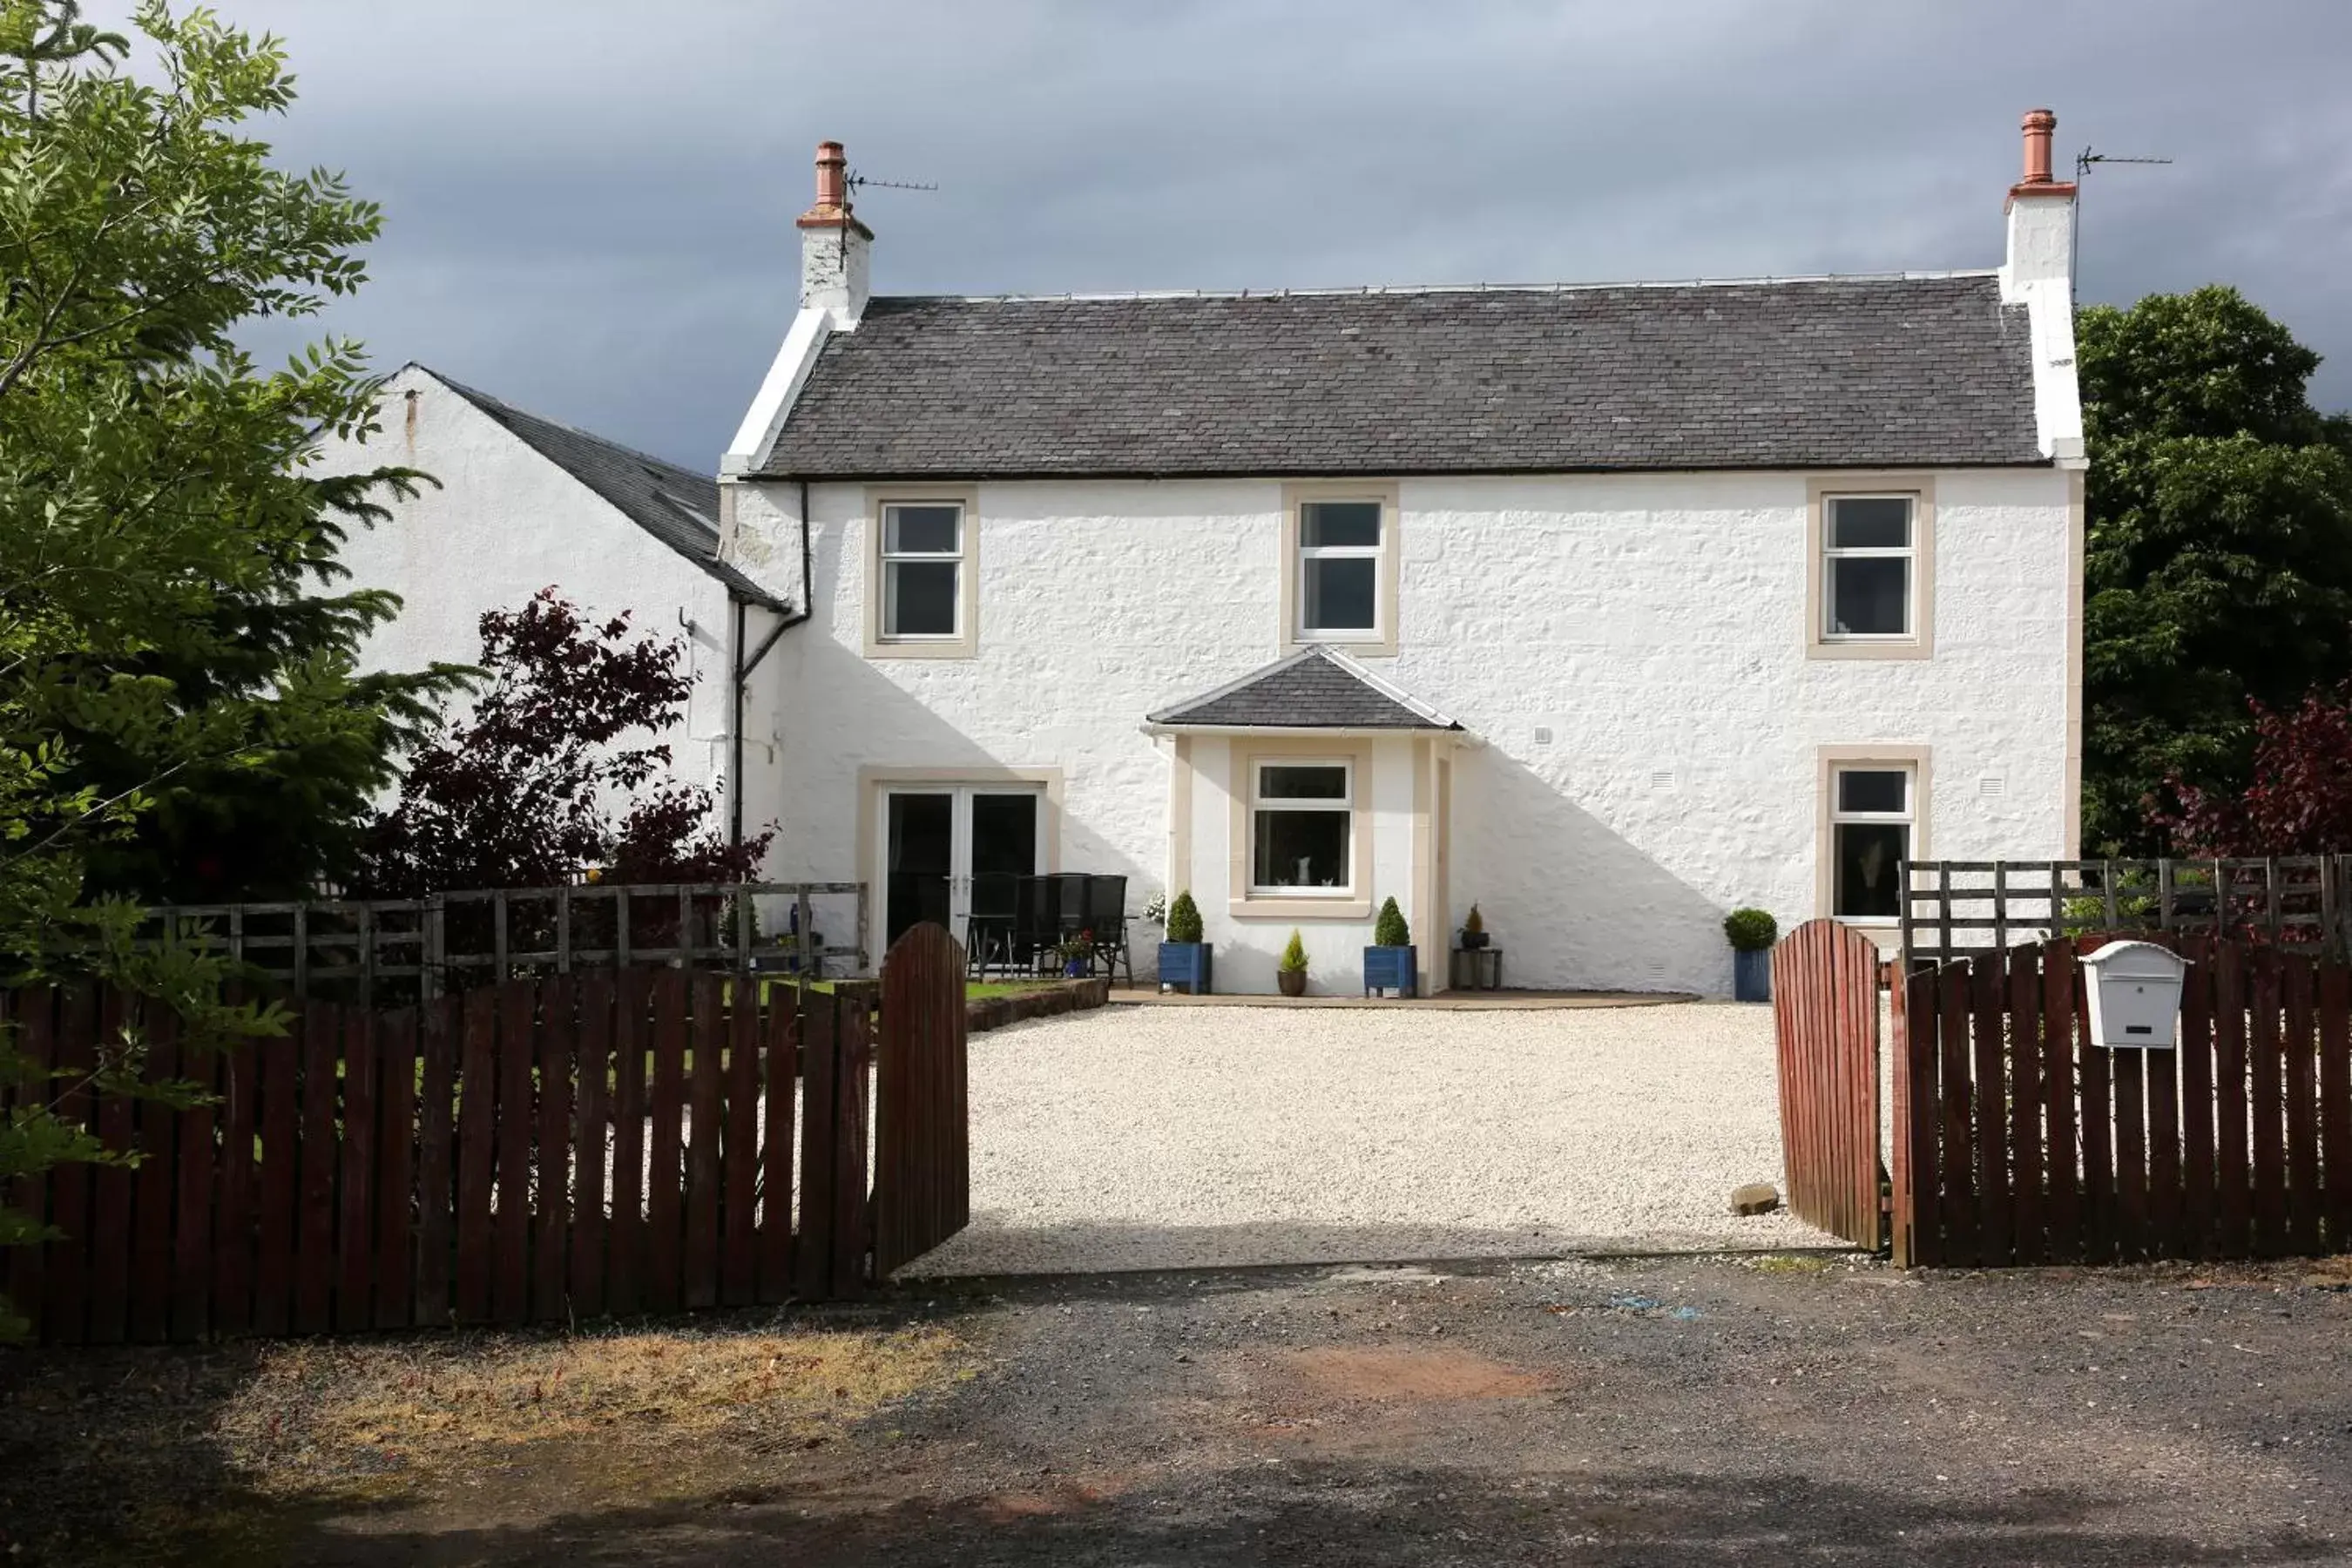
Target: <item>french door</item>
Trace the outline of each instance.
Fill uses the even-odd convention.
[[[912,925],[927,920],[946,926],[960,942],[968,942],[975,876],[985,879],[1003,874],[1034,874],[1045,868],[1041,789],[1003,785],[927,784],[884,787],[879,883],[884,889],[886,946]]]

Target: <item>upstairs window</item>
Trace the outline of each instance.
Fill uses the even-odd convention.
[[[867,616],[866,651],[870,657],[953,658],[976,651],[976,530],[970,493],[923,492],[875,499],[872,572]]]
[[[883,509],[884,637],[895,639],[925,637],[951,638],[958,635],[963,521],[962,507],[952,502],[889,504]]]
[[[1353,868],[1352,765],[1347,761],[1287,759],[1255,763],[1252,795],[1252,891],[1343,895],[1352,892]]]
[[[1383,507],[1378,500],[1336,500],[1303,502],[1300,510],[1300,628],[1307,637],[1370,637],[1378,632],[1379,571],[1381,563]]]
[[[1906,496],[1833,496],[1826,498],[1822,552],[1822,638],[1832,641],[1903,640],[1916,637],[1918,624],[1914,589],[1916,562],[1913,497]]]
[[[1393,487],[1292,486],[1286,491],[1285,640],[1288,647],[1312,643],[1336,644],[1361,653],[1384,654],[1396,650],[1396,503]]]

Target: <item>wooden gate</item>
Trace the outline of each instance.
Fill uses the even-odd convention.
[[[914,925],[891,949],[883,966],[881,1026],[877,1075],[874,1273],[877,1281],[964,1228],[969,1222],[968,1054],[964,952],[943,927],[929,922]]]
[[[1789,1206],[1801,1220],[1873,1250],[1882,1244],[1878,991],[1882,957],[1870,939],[1833,920],[1816,920],[1797,928],[1775,949],[1772,963],[1780,1115]]]

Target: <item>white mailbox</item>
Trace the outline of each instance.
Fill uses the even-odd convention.
[[[2091,1043],[2106,1047],[2175,1047],[2181,993],[2188,961],[2164,947],[2143,942],[2117,940],[2082,958],[2086,976]]]

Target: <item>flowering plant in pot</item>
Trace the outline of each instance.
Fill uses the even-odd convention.
[[[1296,997],[1304,994],[1307,978],[1308,962],[1300,930],[1294,928],[1278,961],[1277,967],[1277,983],[1283,995]]]
[[[1768,911],[1749,907],[1732,911],[1724,921],[1724,930],[1735,953],[1735,999],[1745,1002],[1769,1002],[1770,998],[1770,952],[1777,940],[1777,921]]]
[[[1161,990],[1179,989],[1197,995],[1212,992],[1213,945],[1204,942],[1202,918],[1188,889],[1180,892],[1166,910],[1165,939],[1158,946],[1157,971]]]
[[[1392,989],[1401,997],[1412,997],[1416,992],[1417,960],[1409,928],[1393,895],[1387,900],[1377,916],[1372,944],[1364,949],[1364,981],[1366,994]]]
[[[1082,931],[1076,935],[1059,942],[1055,950],[1063,964],[1065,975],[1072,979],[1084,977],[1091,962],[1095,945],[1091,931]]]

